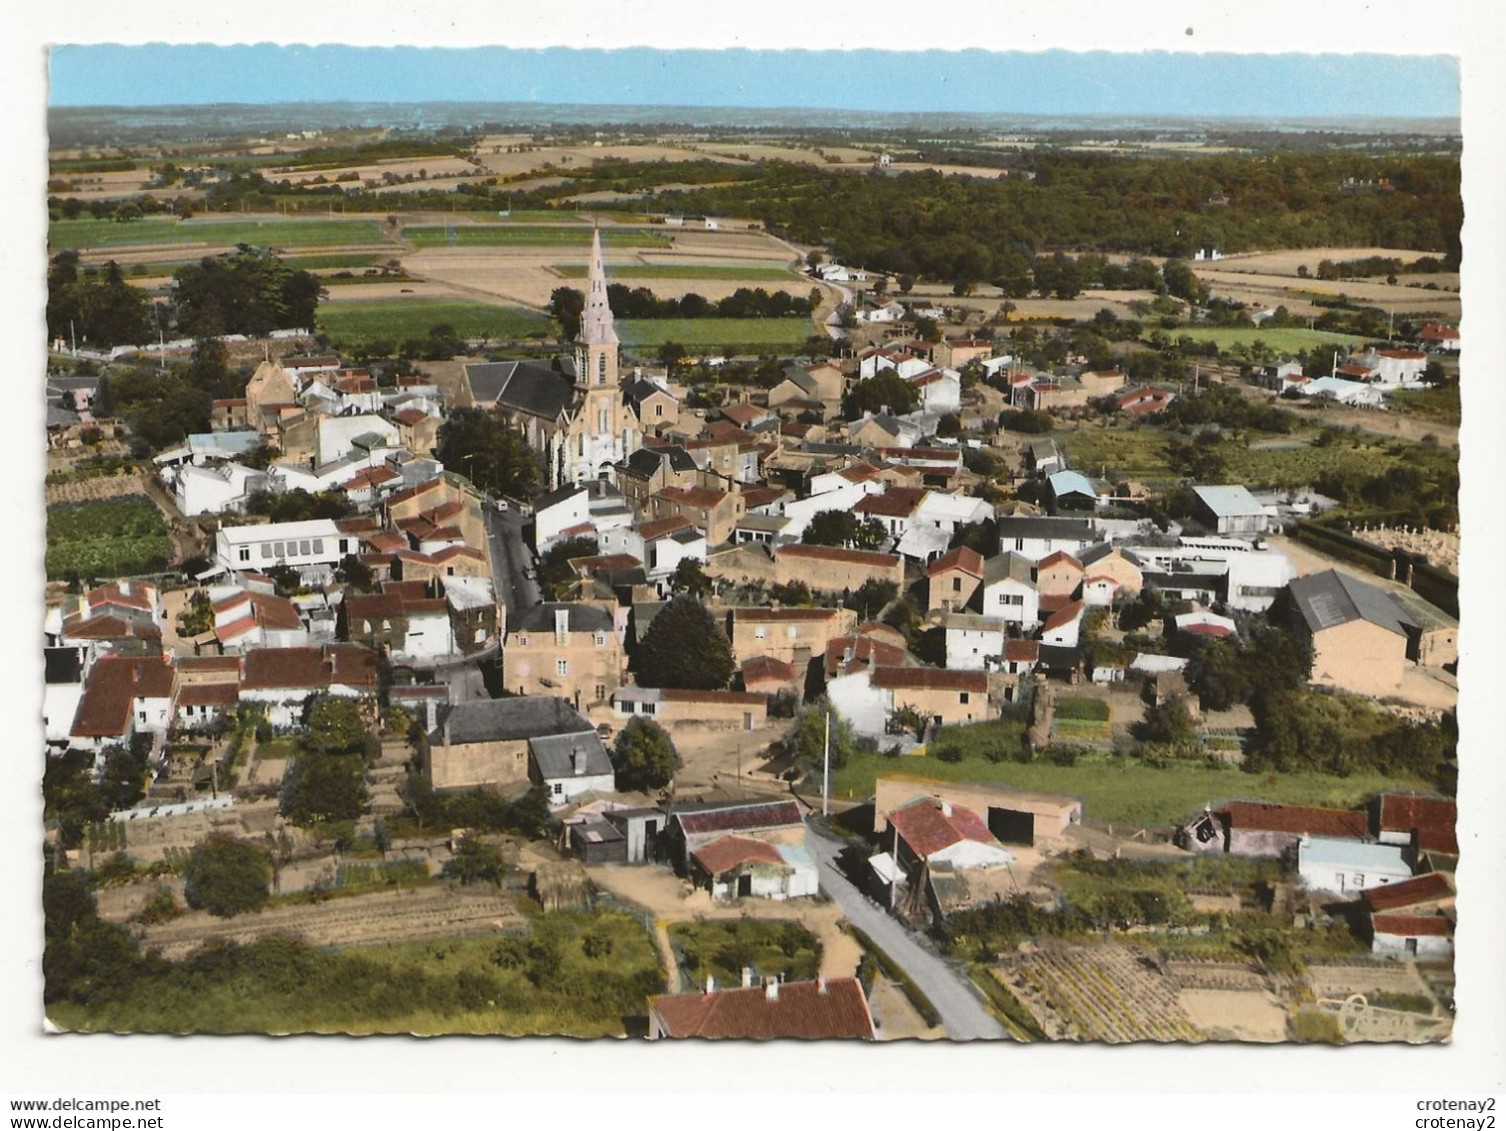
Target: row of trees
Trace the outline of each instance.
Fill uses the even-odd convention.
[[[731,295],[719,300],[710,300],[693,292],[677,298],[660,298],[648,287],[630,287],[614,283],[608,285],[608,300],[615,317],[627,319],[694,319],[715,317],[730,318],[776,318],[806,316],[820,303],[820,289],[813,289],[808,297],[800,298],[778,290],[771,292],[761,288],[739,288]],[[578,333],[584,305],[584,293],[575,288],[561,286],[551,293],[549,312],[561,324],[565,338],[572,338]]]

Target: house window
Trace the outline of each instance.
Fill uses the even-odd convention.
[[[323,554],[323,539],[312,539],[312,552],[315,554]]]
[[[556,674],[560,677],[567,677],[569,673],[568,670],[568,660],[562,659],[556,660]]]
[[[1024,538],[1016,538],[1014,549],[1017,551],[1024,551]]]
[[[529,637],[525,634],[520,634],[517,638],[517,644],[523,647],[527,647],[529,643]]]
[[[260,545],[260,557],[265,560],[272,557],[272,547],[268,544],[264,543]]]
[[[650,702],[642,702],[640,705],[640,713],[644,715],[651,715],[655,714],[656,703]]]
[[[1356,873],[1354,877],[1354,887],[1361,890],[1364,886],[1365,880],[1364,874],[1360,873]]]
[[[144,724],[147,720],[147,714],[144,710],[138,712],[138,721]]]
[[[798,636],[798,626],[794,625],[787,626],[787,637],[790,639],[796,639]]]
[[[248,547],[242,547],[239,551],[239,561],[244,563],[250,561],[250,552]],[[264,557],[266,548],[263,545]]]
[[[594,697],[596,701],[603,701],[606,697],[606,689],[605,685],[597,683],[594,688]]]
[[[606,643],[606,634],[602,632],[595,633],[594,642],[597,647],[603,647]]]
[[[312,549],[310,540],[301,540],[299,543],[299,548],[298,552],[303,556],[307,556],[311,553]]]
[[[552,794],[557,797],[562,796],[564,791],[562,783],[557,782],[552,785]]]
[[[952,591],[955,593],[961,590],[962,586],[960,577],[954,577],[952,580]]]
[[[664,415],[664,406],[658,403],[655,407],[655,417],[661,417]]]
[[[760,626],[755,628],[754,635],[755,639],[762,640],[766,638],[766,627]]]

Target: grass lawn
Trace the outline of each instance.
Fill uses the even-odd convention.
[[[622,1036],[625,1017],[645,1014],[648,996],[663,991],[663,974],[652,939],[639,920],[621,911],[538,913],[527,937],[469,937],[328,951],[281,939],[232,949],[228,954],[186,960],[139,976],[91,1009],[67,1002],[49,1006],[49,1016],[65,1027],[86,1031],[149,1032],[287,1033],[310,1032]]]
[[[1065,452],[1072,466],[1093,477],[1106,473],[1112,478],[1133,480],[1150,483],[1171,481],[1177,478],[1168,461],[1167,445],[1170,434],[1163,429],[1143,426],[1136,428],[1085,428],[1055,433],[1053,437]]]
[[[834,795],[859,800],[871,796],[876,774],[900,773],[951,781],[991,782],[1025,789],[1081,796],[1087,818],[1144,825],[1177,824],[1209,802],[1235,798],[1339,808],[1354,807],[1382,790],[1401,788],[1430,788],[1424,783],[1371,774],[1356,774],[1345,778],[1319,773],[1251,774],[1232,767],[1216,768],[1194,765],[1155,769],[1130,759],[1080,760],[1075,766],[1059,766],[1048,762],[994,763],[974,756],[952,764],[927,756],[887,757],[881,754],[859,754],[834,774]]]
[[[403,234],[417,249],[452,246],[464,247],[493,246],[565,245],[586,248],[590,247],[590,230],[583,225],[553,227],[537,225],[491,224],[457,224],[448,229],[442,226],[419,226],[404,228]],[[603,233],[603,245],[607,247],[669,247],[669,240],[660,233],[641,231],[629,232],[614,230]]]
[[[461,300],[402,299],[404,300],[321,304],[317,318],[320,328],[336,341],[344,345],[381,339],[398,342],[409,338],[426,336],[432,326],[448,324],[463,338],[511,339],[539,334],[550,336],[558,332],[553,322],[545,317],[528,311]]]
[[[52,249],[114,247],[138,245],[199,243],[231,245],[246,243],[261,247],[331,246],[344,244],[377,242],[380,238],[377,222],[368,220],[293,220],[279,219],[226,221],[204,220],[183,221],[148,219],[126,223],[92,219],[54,220],[49,227],[49,245]]]
[[[657,347],[672,341],[692,348],[745,346],[798,347],[815,331],[809,318],[707,318],[694,319],[655,319],[618,321],[617,328],[623,344],[628,346]]]
[[[1360,337],[1327,331],[1319,331],[1296,327],[1278,328],[1244,327],[1178,327],[1165,333],[1174,340],[1186,336],[1198,342],[1214,341],[1222,351],[1241,344],[1248,346],[1259,340],[1278,353],[1289,354],[1322,346],[1354,347],[1366,340]]]
[[[742,265],[689,264],[681,265],[664,264],[659,265],[625,266],[609,268],[610,281],[674,279],[738,280],[761,281],[787,281],[801,279],[798,275],[782,267],[756,264]],[[588,270],[586,264],[556,265],[552,269],[565,279],[585,278]]]
[[[66,578],[71,574],[88,579],[100,579],[159,571],[165,567],[173,552],[165,522],[157,506],[143,495],[131,495],[108,500],[77,504],[59,504],[47,508],[46,567],[48,579]]]

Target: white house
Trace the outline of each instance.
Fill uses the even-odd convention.
[[[320,462],[326,463],[348,456],[360,446],[367,451],[384,449],[395,451],[401,447],[398,429],[390,422],[376,414],[362,413],[343,416],[323,416],[318,421],[317,449]]]
[[[576,797],[591,791],[610,792],[615,789],[615,776],[609,756],[596,732],[590,730],[578,733],[533,737],[528,740],[530,778],[543,789],[551,808],[561,807]]]
[[[1427,354],[1419,350],[1397,349],[1370,350],[1364,357],[1363,362],[1377,371],[1376,383],[1388,391],[1401,388],[1417,388],[1422,386],[1422,376],[1428,361]]]
[[[1405,860],[1405,850],[1400,846],[1368,843],[1344,838],[1304,836],[1298,845],[1298,872],[1301,885],[1310,890],[1350,895],[1389,883],[1399,882],[1411,878],[1412,870]]]
[[[567,484],[533,500],[534,520],[534,545],[536,552],[542,554],[556,541],[576,535],[589,535],[595,532],[590,520],[590,495],[585,485]]]
[[[334,520],[319,519],[295,522],[222,528],[216,535],[216,558],[220,565],[231,571],[262,571],[281,566],[293,567],[308,582],[323,581],[345,556],[360,552],[360,539],[353,534],[343,534]]]
[[[984,564],[984,575],[981,587],[983,615],[1018,624],[1026,629],[1032,629],[1040,622],[1039,595],[1034,582],[1033,562],[1025,555],[1011,551],[989,559]]]
[[[1072,601],[1054,613],[1043,623],[1041,631],[1041,644],[1046,645],[1064,647],[1076,647],[1079,643],[1082,623],[1085,615],[1086,607],[1082,601]]]
[[[1446,960],[1452,957],[1454,949],[1452,926],[1446,916],[1434,914],[1395,913],[1379,913],[1371,915],[1372,953],[1394,957],[1427,960]]]
[[[803,499],[790,501],[781,505],[780,514],[790,521],[783,534],[798,540],[816,514],[826,511],[853,511],[870,492],[863,483],[846,482],[843,486]]]
[[[689,852],[690,871],[696,883],[709,889],[714,900],[726,900],[749,897],[783,900],[817,895],[819,889],[818,872],[815,864],[803,845],[773,843],[758,838],[729,834],[697,846]]]
[[[288,599],[269,594],[239,589],[213,600],[214,633],[223,651],[237,652],[254,647],[297,647],[309,643],[309,633],[296,607]]]
[[[954,369],[930,368],[906,379],[920,393],[919,411],[938,414],[955,413],[961,410],[961,374]]]
[[[1102,540],[1092,520],[1061,517],[1006,516],[998,520],[1001,553],[1014,552],[1023,555],[1033,563],[1060,551],[1075,555]]]
[[[903,320],[906,312],[902,304],[892,300],[864,311],[859,311],[854,315],[859,322],[876,323],[891,323]]]
[[[946,646],[946,665],[947,669],[984,670],[991,658],[997,663],[1004,654],[1008,637],[1007,622],[1001,618],[962,613],[949,613],[944,619]]]
[[[1302,396],[1331,400],[1341,404],[1363,407],[1379,407],[1383,402],[1383,393],[1377,385],[1330,376],[1314,379],[1299,387]]]
[[[265,473],[234,463],[226,463],[211,467],[186,464],[170,472],[175,502],[184,515],[218,514],[230,511],[243,512],[249,497],[255,491],[268,489],[269,481]]]

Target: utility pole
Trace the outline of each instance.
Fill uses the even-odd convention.
[[[829,780],[830,758],[830,735],[831,717],[829,709],[825,717],[825,734],[823,760],[822,814],[825,818],[829,813]]]

